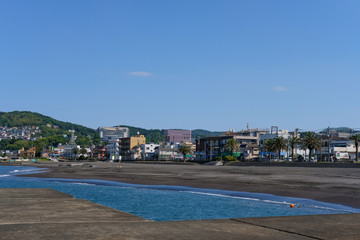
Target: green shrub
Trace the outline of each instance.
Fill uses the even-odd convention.
[[[232,156],[225,156],[224,159],[226,161],[237,161],[236,157]]]

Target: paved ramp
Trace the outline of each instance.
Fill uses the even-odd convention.
[[[356,226],[360,221],[360,214],[283,217],[212,220],[184,221],[152,222],[134,215],[109,208],[84,200],[76,199],[72,196],[49,189],[0,189],[0,239],[30,239],[34,240],[43,239],[108,239],[217,239],[287,239],[360,239],[360,230]]]

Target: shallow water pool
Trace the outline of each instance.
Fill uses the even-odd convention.
[[[307,199],[284,197],[276,196],[269,194],[264,194],[206,189],[193,188],[178,186],[159,186],[128,184],[117,182],[98,180],[60,179],[50,179],[26,177],[18,177],[15,175],[24,174],[28,174],[32,172],[44,171],[41,169],[30,167],[0,166],[0,187],[5,188],[49,188],[73,195],[77,198],[85,199],[119,210],[137,215],[144,218],[159,221],[184,220],[207,219],[218,219],[252,217],[282,216],[299,215],[329,214],[348,213],[360,213],[360,209],[334,204],[325,203]],[[290,208],[290,204],[294,204],[295,208]]]

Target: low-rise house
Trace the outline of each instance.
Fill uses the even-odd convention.
[[[25,149],[23,147],[20,151],[20,155],[22,156],[25,156],[27,158],[34,158],[36,153],[36,151],[35,147],[32,147],[27,150],[23,150]]]
[[[158,160],[181,160],[182,158],[182,154],[178,152],[179,143],[161,143],[158,149]]]
[[[106,154],[108,146],[106,145],[104,146],[96,146],[96,147],[92,149],[92,154],[93,158],[100,160],[105,160],[107,159]]]
[[[356,149],[354,141],[350,140],[337,140],[333,141],[330,141],[330,144],[325,143],[321,149],[314,154],[320,154],[322,159],[326,161],[345,161],[343,162],[351,161],[356,159]],[[360,153],[360,149],[359,147],[359,151]]]
[[[141,149],[141,156],[143,160],[152,160],[156,158],[156,149],[161,145],[157,144],[151,143],[149,144],[144,144],[140,145]]]
[[[36,134],[40,133],[42,131],[38,128],[28,126],[20,127],[14,127],[0,126],[0,140],[5,139],[17,139],[30,140],[34,140]]]
[[[133,160],[143,160],[142,152],[141,147],[141,145],[137,145],[133,147],[130,151],[130,159]]]
[[[74,153],[74,149],[77,148],[79,153],[80,147],[81,146],[71,144],[67,145],[63,145],[59,144],[58,147],[59,151],[63,157],[77,157],[75,156],[79,155]]]

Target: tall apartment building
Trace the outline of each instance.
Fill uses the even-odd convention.
[[[165,138],[166,142],[180,143],[183,142],[191,142],[191,130],[165,130]]]
[[[111,161],[112,160],[119,160],[120,158],[120,140],[118,139],[125,138],[126,138],[130,136],[130,132],[128,128],[124,127],[98,127],[98,132],[100,136],[101,141],[106,141],[108,142],[107,147],[107,151],[110,156]]]
[[[127,156],[125,155],[129,154],[132,149],[137,146],[140,147],[141,145],[146,143],[146,139],[144,135],[137,134],[136,136],[132,137],[120,138],[119,141],[119,147],[122,155]]]

